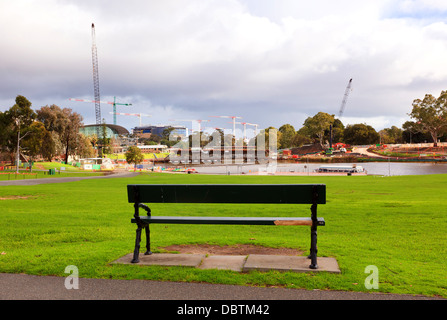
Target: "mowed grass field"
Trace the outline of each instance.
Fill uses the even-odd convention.
[[[91,278],[129,279],[201,282],[258,286],[412,294],[447,297],[447,211],[444,204],[447,197],[447,175],[437,175],[380,177],[376,176],[339,176],[335,177],[281,176],[229,176],[150,173],[131,178],[114,178],[86,180],[75,182],[29,186],[0,186],[0,272],[64,276],[65,267],[69,265],[78,266],[80,277]],[[203,270],[185,267],[170,267],[111,264],[114,260],[133,251],[136,225],[130,223],[133,213],[133,206],[127,202],[127,184],[144,184],[191,183],[271,183],[275,184],[310,183],[323,183],[327,185],[327,204],[318,206],[319,216],[325,218],[327,225],[318,229],[318,255],[337,258],[342,274],[280,272],[274,271],[241,273],[223,270]],[[310,246],[310,231],[308,227],[294,226],[218,226],[196,225],[151,225],[152,248],[154,252],[161,251],[164,246],[184,244],[212,244],[221,245],[252,244],[272,247],[300,248],[307,254]],[[310,216],[309,205],[294,205],[150,204],[153,215],[267,216]],[[365,280],[371,273],[365,273],[365,268],[372,265],[378,268],[379,288],[367,290]]]
[[[46,178],[76,177],[97,176],[103,175],[105,173],[96,171],[97,172],[82,170],[74,166],[58,163],[60,162],[37,162],[33,167],[31,172],[20,167],[19,174],[16,174],[15,167],[8,167],[0,171],[0,181],[5,180],[24,180]],[[49,175],[49,169],[55,169],[55,175]]]

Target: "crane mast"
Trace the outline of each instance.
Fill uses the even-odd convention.
[[[100,131],[99,126],[101,123],[101,119],[100,98],[99,83],[98,62],[97,49],[96,45],[95,28],[94,23],[92,23],[92,57],[93,73],[94,95],[95,106],[96,124],[97,137],[99,138],[100,134]]]
[[[340,119],[343,114],[344,110],[347,100],[349,93],[351,89],[352,77],[349,81],[345,91],[344,95],[339,112],[338,118]]]

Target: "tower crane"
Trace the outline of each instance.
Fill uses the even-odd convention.
[[[247,141],[246,130],[246,125],[249,123],[245,122],[235,122],[235,124],[242,124],[243,126],[243,140],[244,142]]]
[[[254,126],[255,128],[254,132],[255,130],[255,136],[257,136],[257,132],[258,124],[246,123],[246,125]]]
[[[233,123],[233,136],[235,136],[235,131],[236,119],[242,119],[242,117],[232,116],[212,116],[210,117],[226,118],[231,118]]]
[[[190,122],[188,121],[192,122],[191,133],[192,134],[194,130],[193,129],[194,122],[197,122],[198,124],[198,131],[200,134],[201,130],[201,122],[208,122],[211,120],[205,120],[197,119],[199,120],[182,119],[172,119],[169,121],[173,121]]]
[[[347,100],[349,94],[351,90],[352,78],[349,81],[345,91],[344,95],[339,112],[338,118],[340,119],[342,117]]]
[[[243,141],[246,142],[247,140],[246,132],[246,128],[247,122],[237,122],[237,124],[242,124],[243,126]]]
[[[71,98],[69,99],[70,101],[85,102],[95,103],[95,105],[100,105],[100,103],[109,104],[113,105],[113,113],[110,114],[114,114],[113,120],[113,124],[115,125],[117,124],[116,117],[116,106],[119,105],[127,106],[131,106],[133,104],[127,103],[117,103],[116,101],[116,97],[114,97],[114,101],[113,102],[107,101],[92,100],[80,99]]]
[[[117,115],[121,115],[132,116],[137,116],[139,119],[139,126],[141,127],[142,124],[141,119],[143,117],[150,117],[153,115],[149,115],[140,113],[124,113],[110,112],[110,114],[113,114],[115,119],[116,114]]]

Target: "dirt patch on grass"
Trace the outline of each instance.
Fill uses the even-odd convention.
[[[26,199],[33,198],[36,196],[24,196],[13,195],[9,196],[6,196],[0,197],[0,201],[3,200],[9,200]]]
[[[247,255],[251,254],[272,255],[278,255],[293,256],[302,255],[303,251],[295,249],[287,248],[273,248],[253,245],[245,244],[241,244],[229,246],[223,246],[204,244],[198,244],[194,245],[173,245],[161,248],[168,251],[173,251],[181,253],[198,254],[221,255]]]

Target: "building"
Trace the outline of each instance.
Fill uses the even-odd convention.
[[[175,137],[179,137],[183,138],[188,136],[188,130],[189,129],[184,126],[174,125],[151,125],[147,126],[136,127],[133,129],[133,133],[140,138],[150,138],[151,135],[156,135],[160,137],[164,136],[163,135],[164,130],[170,129],[174,129],[171,133]]]
[[[106,134],[107,138],[116,138],[120,136],[125,136],[129,135],[129,131],[125,128],[121,126],[117,125],[109,124],[104,124],[106,127]],[[86,125],[81,127],[80,129],[80,133],[84,134],[85,136],[89,136],[96,135],[97,133],[97,127],[99,126],[99,131],[102,136],[103,128],[103,124],[99,125],[94,124],[92,125]]]
[[[137,145],[137,146],[141,151],[143,153],[154,153],[167,152],[168,148],[168,146],[164,145]]]

